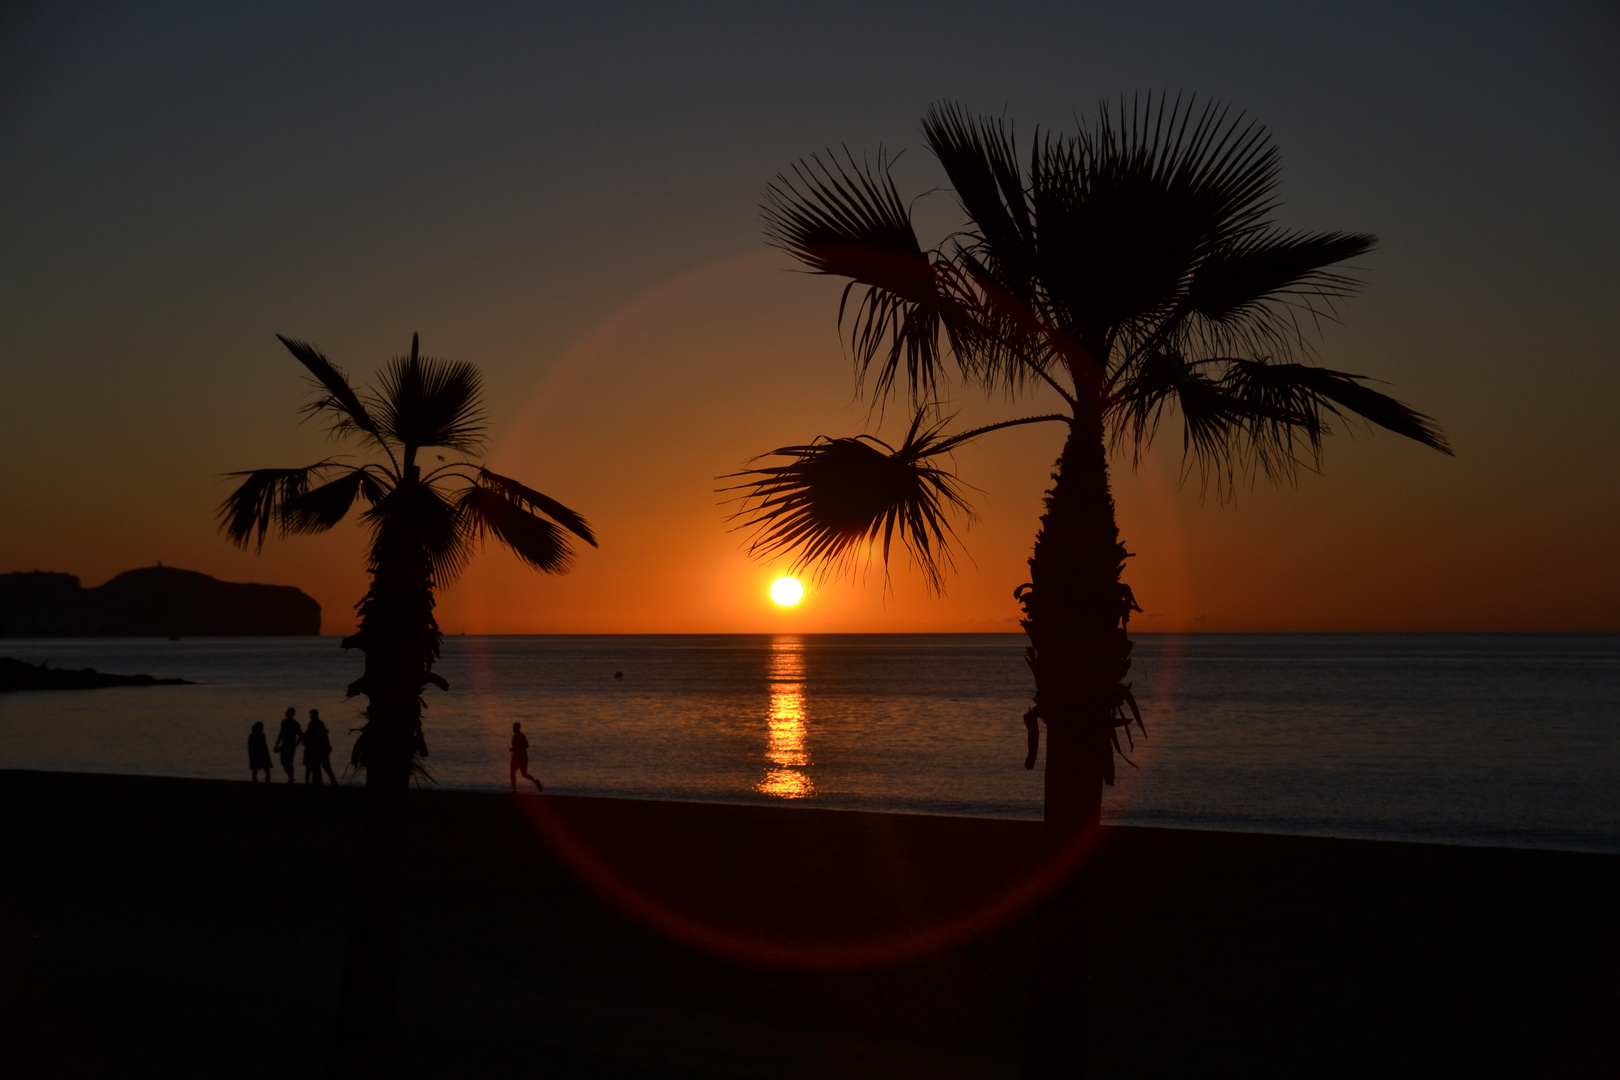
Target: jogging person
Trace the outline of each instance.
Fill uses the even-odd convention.
[[[520,723],[513,723],[512,728],[513,733],[510,750],[510,766],[509,775],[514,795],[517,790],[517,778],[520,774],[534,784],[538,793],[544,791],[541,783],[528,772],[528,740],[522,732]]]

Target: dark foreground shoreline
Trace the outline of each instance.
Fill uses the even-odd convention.
[[[611,875],[680,924],[732,941],[764,943],[758,967],[667,940],[578,882],[519,812],[543,800],[430,790],[413,796],[409,815],[420,842],[405,883],[402,1076],[687,1077],[1016,1077],[1033,920],[1023,917],[946,951],[860,971],[781,970],[795,955],[900,940],[983,909],[1038,858],[1038,828],[1029,823],[758,807],[545,798],[549,820]],[[1119,827],[1098,856],[1092,1023],[1098,1073],[1116,1077],[1613,1076],[1620,1054],[1620,857]],[[317,1073],[335,999],[348,916],[360,791],[184,780],[0,771],[0,1073],[9,1076],[308,1076]]]

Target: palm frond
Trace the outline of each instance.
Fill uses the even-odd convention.
[[[1206,486],[1212,478],[1222,490],[1238,476],[1258,473],[1274,481],[1294,478],[1300,466],[1317,467],[1332,418],[1355,415],[1448,454],[1452,452],[1432,419],[1395,400],[1366,387],[1359,376],[1296,363],[1271,363],[1230,357],[1196,362],[1162,351],[1144,360],[1118,388],[1111,404],[1115,443],[1130,440],[1137,460],[1152,441],[1167,409],[1173,407],[1183,419],[1183,454],[1197,462]]]
[[[1243,459],[1233,453],[1233,434],[1248,418],[1244,402],[1233,399],[1219,379],[1207,370],[1210,365],[1189,361],[1180,356],[1160,350],[1136,366],[1134,377],[1119,384],[1110,405],[1115,445],[1129,440],[1136,465],[1154,441],[1167,409],[1180,414],[1183,427],[1183,456],[1198,461],[1206,483],[1215,476],[1222,491]]]
[[[378,376],[378,392],[374,402],[383,431],[401,443],[415,447],[439,446],[465,453],[476,451],[484,442],[484,418],[481,399],[482,386],[479,372],[471,363],[419,355],[417,337],[414,333],[410,355],[393,358]]]
[[[564,574],[572,565],[573,551],[562,529],[495,486],[473,485],[464,490],[458,501],[478,539],[493,535],[533,568],[550,573]]]
[[[1074,333],[1099,364],[1112,336],[1144,321],[1157,322],[1174,304],[1201,254],[1252,229],[1270,207],[1277,171],[1276,151],[1262,127],[1216,102],[1197,110],[1195,102],[1150,95],[1112,108],[1104,104],[1094,125],[1070,139],[1045,138],[1031,151],[1030,188],[1039,241],[1037,269],[1056,322]]]
[[[1325,273],[1325,268],[1371,251],[1377,240],[1371,235],[1338,233],[1306,234],[1294,232],[1270,231],[1266,233],[1239,237],[1204,256],[1191,274],[1186,297],[1187,307],[1212,322],[1226,320],[1250,306],[1283,295],[1320,295],[1339,299],[1358,284],[1353,278]]]
[[[1012,132],[998,117],[972,117],[958,103],[944,102],[931,107],[924,119],[924,135],[950,178],[969,227],[952,238],[954,251],[949,260],[971,291],[953,281],[958,316],[948,336],[964,375],[988,389],[999,388],[1016,395],[1033,378],[1045,379],[1059,353],[1078,349],[1042,315],[1044,290],[1039,278],[1038,235]]]
[[[1323,412],[1339,417],[1355,416],[1451,456],[1453,452],[1434,419],[1395,399],[1366,387],[1366,377],[1324,368],[1294,363],[1267,363],[1238,359],[1230,361],[1223,382],[1231,393],[1246,400],[1275,402],[1277,407],[1311,415],[1317,437],[1324,426],[1320,418]]]
[[[286,534],[307,534],[327,531],[339,523],[349,512],[357,498],[363,497],[368,504],[376,505],[385,495],[385,487],[364,468],[353,468],[347,475],[284,501],[280,509],[280,521]]]
[[[919,411],[898,450],[871,436],[815,440],[810,444],[778,448],[763,457],[786,458],[786,463],[755,468],[732,476],[749,478],[747,482],[723,490],[740,491],[742,507],[733,516],[737,528],[753,530],[748,554],[757,558],[792,552],[794,570],[814,567],[819,577],[853,571],[870,556],[881,534],[883,562],[887,568],[896,533],[924,575],[930,591],[942,592],[944,575],[951,567],[949,514],[955,510],[972,515],[958,481],[950,472],[929,463],[928,459],[949,449],[941,424],[924,427],[924,412]]]
[[[426,558],[430,565],[435,586],[447,585],[458,576],[472,553],[470,524],[459,499],[453,499],[430,484],[399,484],[385,491],[364,513],[363,519],[373,530],[373,558],[376,562],[378,552],[401,551],[413,553],[408,558]]]
[[[481,468],[478,474],[479,483],[500,492],[506,498],[522,507],[545,514],[567,530],[596,548],[597,544],[589,526],[581,516],[559,502],[512,479]]]
[[[222,531],[235,546],[246,548],[256,540],[256,549],[262,551],[264,540],[272,525],[282,526],[284,506],[307,492],[312,475],[329,466],[328,460],[301,468],[283,469],[266,469],[234,472],[226,475],[244,478],[238,487],[221,503],[216,512]]]
[[[1255,353],[1292,354],[1305,345],[1305,332],[1295,314],[1303,312],[1313,320],[1334,317],[1334,302],[1352,294],[1361,282],[1347,273],[1330,271],[1326,268],[1371,251],[1377,240],[1370,235],[1337,233],[1308,234],[1270,229],[1233,238],[1203,256],[1190,274],[1180,316],[1190,317],[1202,334],[1206,351],[1223,352],[1241,349]]]
[[[1036,234],[1012,131],[995,117],[973,118],[960,103],[942,102],[930,107],[923,121],[923,132],[932,151],[945,169],[962,208],[983,241],[972,246],[975,264],[982,267],[982,277],[995,281],[1000,289],[1026,303],[1034,300],[1034,259]]]
[[[278,334],[277,338],[309,370],[318,390],[318,395],[305,410],[312,414],[326,413],[330,415],[334,435],[356,430],[375,437],[378,433],[376,425],[343,372],[310,344]]]
[[[858,376],[863,378],[877,361],[874,395],[882,399],[894,385],[903,357],[912,401],[933,400],[934,388],[942,373],[941,336],[964,328],[969,316],[952,291],[949,268],[937,264],[920,248],[907,204],[901,199],[882,157],[876,167],[857,165],[846,150],[847,168],[830,155],[830,163],[815,155],[798,163],[767,187],[762,211],[769,239],[815,273],[848,278],[838,314],[842,327],[853,288],[865,287],[850,320],[850,343]]]

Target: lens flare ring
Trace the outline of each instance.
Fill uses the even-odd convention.
[[[551,789],[545,795],[517,800],[520,815],[567,868],[620,911],[674,940],[738,962],[792,971],[845,971],[902,962],[958,946],[1023,915],[1059,889],[1105,842],[1108,829],[1094,830],[1045,844],[1045,854],[1025,873],[1011,881],[986,904],[902,931],[842,941],[803,941],[790,936],[762,936],[693,911],[630,880],[591,840],[571,827]],[[550,413],[559,410],[580,373],[604,362],[635,331],[677,306],[780,267],[776,252],[758,252],[695,268],[650,289],[623,305],[566,350],[524,397],[517,414],[489,455],[493,463],[524,461]],[[1158,607],[1171,613],[1167,628],[1192,609],[1188,590],[1187,544],[1174,501],[1174,477],[1155,469],[1141,471],[1146,515],[1172,541],[1164,559],[1170,578],[1160,588],[1169,595]],[[794,760],[803,752],[786,701],[771,729],[767,755],[771,767],[807,774],[800,766],[778,764],[776,757]],[[1164,661],[1157,713],[1171,712],[1180,686],[1181,652],[1172,648]],[[477,651],[469,656],[475,694],[484,699],[483,686],[494,677],[492,659]],[[489,726],[492,755],[504,757],[505,718]]]

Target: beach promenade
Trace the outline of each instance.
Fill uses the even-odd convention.
[[[1034,917],[1025,915],[943,951],[850,970],[861,956],[973,918],[1039,863],[1039,828],[1035,823],[754,807],[432,792],[413,793],[408,812],[417,847],[405,870],[402,1075],[590,1077],[1016,1077]],[[1473,1077],[1608,1076],[1620,1055],[1620,857],[1120,827],[1097,855],[1091,1022],[1099,1073],[1119,1077]],[[333,1012],[348,920],[362,792],[185,780],[0,771],[0,1073],[9,1076],[308,1076],[317,1072]],[[575,877],[582,858],[623,891],[612,904]],[[687,935],[676,942],[623,913],[625,905]],[[534,813],[541,804],[551,843],[536,834]]]

